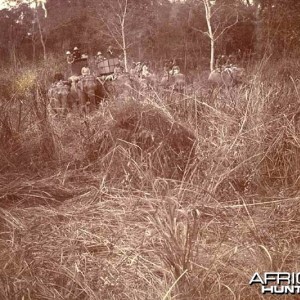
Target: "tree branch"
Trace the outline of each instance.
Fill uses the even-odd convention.
[[[235,22],[229,25],[222,30],[215,38],[215,40],[216,40],[225,33],[225,32],[238,23],[239,19],[238,13],[237,13]]]

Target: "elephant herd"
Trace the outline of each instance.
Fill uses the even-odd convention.
[[[180,72],[179,68],[174,67],[170,72],[165,72],[161,80],[156,75],[149,72],[146,68],[140,73],[137,72],[136,68],[132,68],[129,73],[124,73],[117,68],[114,73],[105,77],[97,77],[92,75],[88,66],[81,69],[81,76],[71,76],[68,80],[64,80],[62,75],[56,74],[54,82],[48,90],[48,96],[52,110],[57,114],[66,114],[77,107],[81,114],[88,113],[96,109],[97,105],[106,98],[117,95],[128,96],[132,90],[141,90],[150,89],[158,87],[180,93],[184,93],[186,82],[186,76]],[[234,66],[219,69],[213,70],[209,75],[207,79],[208,86],[221,86],[230,88],[242,82],[245,75],[245,69]]]
[[[55,81],[50,87],[48,91],[48,98],[50,101],[50,105],[55,113],[64,115],[76,108],[82,113],[87,113],[95,109],[98,103],[102,101],[106,97],[107,93],[105,86],[96,76],[89,74],[85,74],[81,76],[72,76],[67,80],[63,80]]]

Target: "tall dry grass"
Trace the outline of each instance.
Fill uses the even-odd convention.
[[[194,92],[184,95],[161,95],[159,91],[145,93],[143,102],[107,102],[93,115],[81,119],[76,113],[63,118],[50,116],[43,92],[49,75],[44,67],[36,72],[28,69],[19,73],[11,82],[9,96],[2,99],[0,136],[1,140],[1,158],[0,196],[1,202],[0,299],[264,299],[258,288],[248,284],[254,272],[281,271],[298,272],[299,232],[298,225],[299,191],[299,110],[298,69],[291,66],[285,74],[287,62],[275,63],[265,60],[249,69],[249,83],[230,91]],[[178,124],[178,131],[163,132],[170,124]],[[188,151],[181,151],[191,139],[193,144]],[[31,82],[29,74],[38,74]],[[15,89],[13,83],[25,87]],[[149,114],[155,117],[148,122]],[[171,141],[166,137],[172,132]]]

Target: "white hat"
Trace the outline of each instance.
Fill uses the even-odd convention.
[[[74,49],[75,51],[78,50],[78,47],[74,47],[73,51]]]
[[[100,51],[96,53],[98,54],[96,55],[101,55],[103,53]]]
[[[68,51],[67,50],[66,55],[70,55],[71,53],[72,52]]]

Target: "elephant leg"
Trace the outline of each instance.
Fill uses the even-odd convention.
[[[97,87],[95,95],[95,100],[96,108],[98,108],[101,103],[105,100],[106,94],[105,94],[106,92],[104,86],[101,84],[100,83]]]
[[[68,99],[69,107],[70,111],[74,111],[75,107],[77,112],[79,107],[79,102],[78,93],[75,93],[71,91],[71,92],[68,98],[70,99]]]
[[[96,97],[95,93],[90,93],[86,96],[88,96],[88,108],[89,112],[91,112],[95,110],[96,108]]]
[[[56,114],[58,113],[59,103],[59,95],[56,91],[55,89],[51,88],[50,88],[48,92],[48,97],[51,110]]]
[[[51,100],[50,105],[54,113],[57,114],[59,113],[59,106],[60,104],[58,99],[56,98],[51,98]]]
[[[60,115],[64,115],[64,95],[59,94],[57,99],[57,103],[56,107],[57,109],[57,113]]]
[[[63,115],[67,115],[68,111],[68,95],[62,95],[61,99],[61,103],[62,113]]]
[[[84,114],[87,113],[87,96],[84,92],[80,91],[78,95],[79,97],[79,108],[80,114]]]
[[[57,109],[59,115],[63,113],[62,106],[62,97],[59,93],[57,101],[57,107],[56,105]]]

